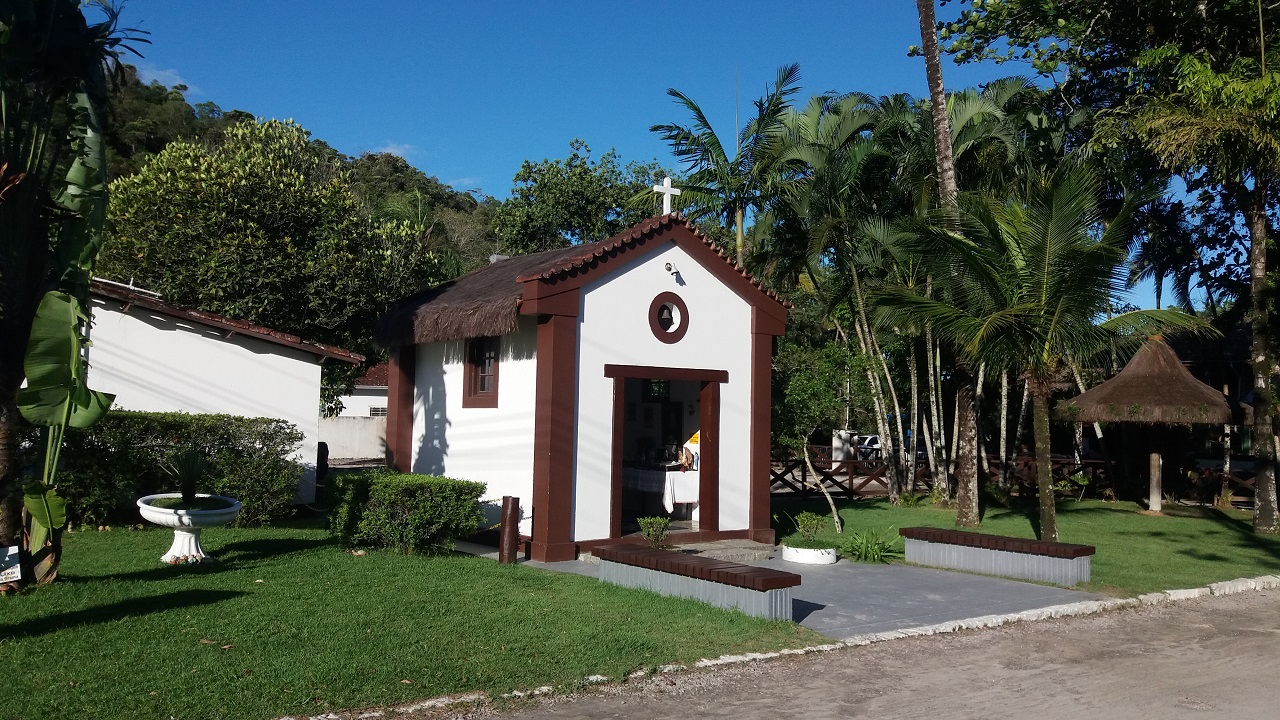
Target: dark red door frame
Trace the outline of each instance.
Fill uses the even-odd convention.
[[[623,480],[623,457],[625,406],[625,379],[681,380],[700,382],[699,409],[699,531],[717,531],[719,511],[720,407],[720,385],[728,381],[728,371],[609,364],[604,367],[605,376],[614,379],[613,416],[610,538],[621,538],[621,524]]]

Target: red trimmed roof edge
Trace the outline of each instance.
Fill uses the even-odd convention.
[[[305,351],[320,357],[330,358],[352,364],[362,363],[365,359],[363,355],[331,345],[303,340],[297,336],[262,326],[213,313],[179,307],[162,301],[152,296],[131,291],[124,287],[118,287],[92,279],[90,286],[91,294],[148,309],[174,318],[188,320],[210,327],[227,330],[272,343]]]
[[[646,236],[673,226],[681,225],[688,229],[693,235],[726,262],[754,287],[787,308],[792,308],[791,304],[752,275],[719,247],[699,229],[678,212],[651,217],[640,222],[630,228],[603,241],[584,246],[584,252],[569,258],[560,265],[547,268],[539,273],[516,277],[517,282],[526,282],[536,280],[553,280],[573,271],[581,269],[589,263],[629,243],[642,240]]]

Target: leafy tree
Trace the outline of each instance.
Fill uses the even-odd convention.
[[[492,243],[483,243],[487,249],[481,256],[476,239],[477,231],[487,241],[493,237],[493,213],[492,202],[482,210],[481,202],[467,193],[456,191],[408,163],[403,157],[389,153],[363,153],[357,158],[340,158],[350,172],[352,191],[371,218],[379,221],[407,223],[423,228],[423,244],[437,255],[448,275],[460,275],[482,264],[493,247]]]
[[[500,202],[489,196],[482,196],[476,202],[475,208],[469,211],[446,208],[437,208],[434,218],[437,229],[444,228],[446,247],[445,259],[452,261],[447,273],[456,276],[477,268],[487,263],[490,256],[499,252],[501,248],[496,229],[496,215],[501,206]]]
[[[730,156],[702,110],[695,101],[674,88],[668,89],[667,93],[693,116],[693,125],[659,124],[650,128],[670,144],[674,155],[686,164],[689,175],[681,184],[680,202],[691,218],[716,217],[726,226],[732,223],[736,237],[736,257],[739,265],[745,265],[747,255],[745,223],[747,213],[765,211],[770,201],[778,198],[785,177],[771,160],[777,154],[769,149],[782,129],[781,122],[792,96],[799,91],[799,65],[793,64],[779,68],[774,85],[766,87],[765,95],[754,102],[756,113],[737,134],[734,155]]]
[[[108,177],[113,179],[134,173],[153,155],[175,140],[193,140],[218,137],[230,125],[254,118],[250,114],[237,110],[224,113],[216,103],[205,102],[192,106],[186,99],[187,86],[181,85],[167,87],[157,81],[142,83],[133,65],[123,65],[111,86],[108,105],[110,121],[105,139],[108,153]]]
[[[495,219],[497,235],[506,251],[523,254],[602,240],[652,214],[651,207],[628,203],[632,198],[647,192],[668,173],[655,162],[644,164],[633,162],[622,167],[616,152],[611,150],[595,161],[586,142],[576,139],[570,142],[571,153],[567,158],[537,162],[525,161],[514,178],[512,196],[498,208]]]
[[[864,359],[851,353],[847,345],[828,336],[821,344],[810,344],[812,339],[788,329],[791,337],[785,337],[780,341],[774,368],[773,443],[792,457],[800,456],[809,464],[809,441],[814,433],[844,426],[844,417],[853,407],[866,406],[865,386],[857,382]],[[836,531],[841,533],[841,522],[833,501],[817,475],[813,472],[814,482],[829,503]]]
[[[171,143],[136,174],[113,182],[110,211],[115,233],[101,259],[101,273],[160,292],[168,301],[253,322],[364,353],[371,365],[377,357],[370,330],[388,304],[443,278],[437,258],[422,246],[422,227],[404,221],[370,221],[350,187],[350,175],[297,125],[270,120],[229,126],[220,145],[179,141]],[[361,370],[325,366],[327,397],[331,397]]]
[[[368,209],[371,216],[377,219],[410,221],[429,226],[434,210],[444,208],[467,212],[473,211],[478,203],[472,196],[464,192],[458,192],[409,164],[403,157],[390,153],[364,153],[349,162],[352,191]]]

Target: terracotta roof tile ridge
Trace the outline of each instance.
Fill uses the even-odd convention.
[[[681,224],[755,288],[787,307],[793,306],[749,272],[697,227],[677,211],[668,214],[647,218],[628,229],[603,241],[581,246],[583,252],[565,259],[563,263],[545,268],[538,272],[517,277],[517,282],[526,282],[534,280],[553,280],[582,268],[589,263],[617,250],[630,243],[635,243],[660,230]]]

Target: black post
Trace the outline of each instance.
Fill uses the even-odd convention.
[[[499,564],[512,564],[516,562],[518,549],[519,534],[518,530],[519,514],[519,499],[512,496],[503,496],[502,503],[499,554]]]

